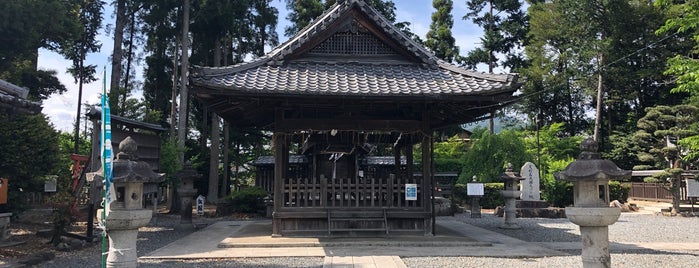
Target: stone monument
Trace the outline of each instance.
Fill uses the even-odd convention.
[[[148,163],[141,161],[136,161],[135,153],[138,145],[131,137],[127,137],[119,145],[119,152],[113,163],[113,187],[118,194],[109,205],[109,212],[104,220],[102,211],[98,212],[98,221],[105,222],[107,234],[109,238],[109,250],[106,262],[106,267],[137,267],[137,255],[136,244],[138,229],[148,224],[152,216],[152,211],[143,208],[143,184],[161,182],[164,174],[154,173]],[[97,182],[104,181],[102,167],[100,170],[91,174]]]
[[[520,174],[524,179],[520,184],[519,190],[522,192],[519,199],[527,201],[540,201],[540,182],[539,171],[537,167],[531,162],[527,162],[521,167]]]
[[[611,267],[609,248],[608,226],[616,222],[621,212],[619,207],[609,207],[609,189],[608,184],[610,179],[623,179],[631,176],[631,171],[622,170],[611,161],[600,159],[597,142],[589,138],[582,141],[580,146],[581,153],[577,160],[568,165],[563,171],[554,173],[556,179],[574,182],[574,206],[565,208],[566,217],[575,224],[580,226],[581,238],[583,243],[582,258],[584,268],[603,267]]]

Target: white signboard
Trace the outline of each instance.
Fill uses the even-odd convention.
[[[417,184],[405,184],[405,200],[412,201],[416,201],[417,199]]]
[[[699,197],[699,181],[698,181],[694,179],[686,179],[687,191],[687,197]]]
[[[484,194],[484,184],[482,183],[467,183],[467,195],[472,196],[483,196]]]
[[[199,195],[196,200],[196,209],[197,215],[201,216],[204,215],[204,211],[205,197],[201,195]]]

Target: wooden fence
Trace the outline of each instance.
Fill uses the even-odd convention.
[[[629,198],[632,198],[638,200],[659,201],[664,202],[672,202],[672,195],[670,191],[665,188],[664,184],[660,183],[652,183],[636,182],[632,182],[629,194]],[[687,188],[685,182],[683,181],[680,188],[680,198],[681,202],[689,203],[690,201],[687,195]]]

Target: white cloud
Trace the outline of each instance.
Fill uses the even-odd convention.
[[[48,99],[43,102],[43,113],[47,115],[56,128],[61,131],[72,131],[77,111],[79,86],[71,75],[65,72],[72,64],[70,61],[66,60],[60,55],[54,52],[41,49],[39,53],[38,65],[39,69],[55,70],[59,81],[66,86],[67,90],[64,94],[53,94]],[[98,68],[99,80],[88,84],[83,84],[82,103],[99,103],[99,95],[102,89],[102,68]]]

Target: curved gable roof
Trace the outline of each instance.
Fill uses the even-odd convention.
[[[521,85],[516,74],[486,74],[468,70],[440,60],[426,49],[408,37],[363,0],[347,0],[338,2],[297,34],[265,55],[250,62],[224,67],[192,67],[190,81],[193,94],[221,116],[234,121],[246,116],[258,117],[243,124],[251,125],[256,120],[269,124],[269,119],[261,121],[262,116],[248,110],[257,110],[261,113],[269,113],[274,107],[260,107],[262,99],[285,98],[285,102],[310,103],[309,98],[315,98],[314,102],[328,102],[352,99],[364,102],[380,101],[407,102],[423,101],[422,106],[448,101],[451,107],[439,113],[450,113],[450,109],[458,109],[458,113],[441,124],[471,122],[491,112],[493,105],[500,106],[497,102],[513,99],[512,94]],[[488,109],[475,109],[475,105],[488,107]]]

